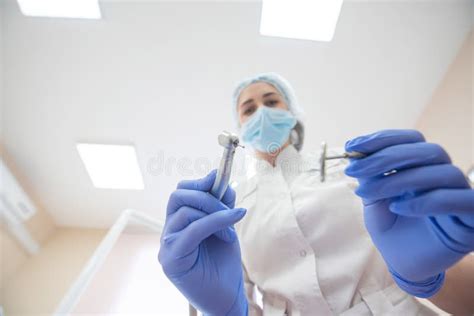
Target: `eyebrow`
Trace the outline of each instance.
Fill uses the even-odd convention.
[[[270,92],[266,93],[262,96],[263,98],[273,95],[277,95],[277,93],[273,92]],[[247,100],[241,104],[241,106],[245,105],[254,101],[253,99],[249,99]]]

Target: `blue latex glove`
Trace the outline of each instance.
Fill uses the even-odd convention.
[[[346,171],[347,175],[358,179],[360,185],[355,193],[363,198],[365,225],[375,245],[381,253],[398,285],[407,292],[418,297],[431,297],[442,287],[445,271],[474,249],[474,191],[470,187],[462,172],[452,164],[448,155],[439,145],[426,143],[422,134],[413,130],[386,130],[377,133],[356,138],[346,143],[346,150],[370,154],[365,158],[352,160]],[[393,169],[397,172],[389,174]]]
[[[208,193],[213,185],[216,174],[215,170],[204,178],[199,180],[180,182],[176,191],[171,194],[167,208],[167,215],[158,258],[166,275],[194,307],[206,315],[247,315],[248,305],[244,290],[240,248],[236,233],[232,225],[240,220],[245,214],[245,209],[234,209],[235,193],[232,189],[228,188],[221,202]]]

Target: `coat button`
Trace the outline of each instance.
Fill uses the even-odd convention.
[[[304,257],[308,254],[307,253],[305,250],[301,250],[300,252],[300,256],[303,257]]]

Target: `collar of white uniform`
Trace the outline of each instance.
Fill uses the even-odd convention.
[[[263,159],[256,159],[255,164],[256,174],[259,175],[272,174],[270,173],[281,172],[287,179],[287,176],[295,175],[299,173],[307,168],[300,153],[296,149],[293,145],[289,145],[280,152],[277,157],[275,161],[275,166],[273,166],[267,161]]]

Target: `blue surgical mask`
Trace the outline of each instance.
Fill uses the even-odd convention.
[[[289,138],[291,131],[297,122],[296,118],[287,110],[271,108],[262,105],[249,119],[248,121],[243,124],[241,132],[242,140],[261,152],[273,153],[277,151]]]

